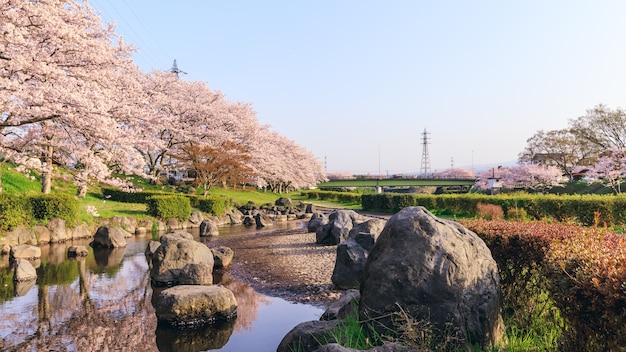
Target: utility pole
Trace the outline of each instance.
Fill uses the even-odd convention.
[[[430,172],[430,162],[428,150],[428,143],[429,145],[428,138],[428,133],[425,128],[422,134],[422,148],[423,146],[421,164],[420,175],[423,176],[427,176]]]

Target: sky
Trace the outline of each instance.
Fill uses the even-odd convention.
[[[626,1],[530,0],[526,1],[318,0],[314,1],[198,0],[89,0],[105,22],[115,22],[117,33],[136,46],[135,63],[144,71],[171,69],[175,59],[184,80],[206,82],[211,89],[223,92],[227,99],[251,104],[260,122],[313,153],[328,173],[372,174],[419,174],[427,167],[432,173],[453,167],[474,169],[513,164],[535,132],[561,129],[596,105],[603,104],[612,109],[625,108],[626,76]],[[424,163],[424,131],[428,163]]]

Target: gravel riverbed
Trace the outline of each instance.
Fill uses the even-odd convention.
[[[315,233],[308,233],[306,227],[289,230],[265,231],[254,234],[228,239],[220,239],[212,243],[212,246],[219,245],[230,247],[235,253],[230,267],[225,270],[225,274],[239,281],[250,285],[256,290],[261,293],[282,298],[288,301],[306,303],[317,306],[325,307],[340,297],[342,291],[335,288],[331,281],[336,257],[336,246],[322,246],[315,243]]]

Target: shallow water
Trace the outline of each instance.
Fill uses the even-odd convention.
[[[181,330],[158,326],[152,303],[153,293],[144,251],[151,237],[136,237],[128,240],[127,248],[95,250],[88,246],[89,240],[42,246],[42,257],[37,271],[38,277],[35,283],[13,285],[13,274],[6,257],[0,257],[0,351],[7,351],[207,351],[274,351],[286,333],[300,322],[318,319],[324,310],[311,305],[291,303],[279,298],[260,294],[251,287],[224,276],[222,283],[233,291],[238,303],[238,316],[233,322],[196,329]],[[67,247],[78,244],[87,246],[89,254],[86,258],[75,260],[66,258]],[[236,228],[220,229],[221,236],[237,236],[255,231],[255,229]],[[274,230],[299,226],[286,223],[274,226]],[[203,239],[210,247],[210,240]]]

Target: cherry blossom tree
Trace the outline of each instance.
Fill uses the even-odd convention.
[[[99,178],[111,176],[108,172],[101,172],[111,160],[113,154],[128,160],[127,150],[116,152],[110,148],[125,149],[119,124],[111,114],[117,102],[118,83],[124,72],[123,68],[133,64],[130,58],[132,48],[122,42],[111,25],[103,26],[100,19],[88,5],[82,2],[53,0],[45,1],[9,0],[0,4],[0,105],[2,116],[0,123],[0,150],[5,155],[12,155],[14,163],[38,157],[41,161],[42,191],[46,193],[50,192],[52,169],[56,163],[69,167],[77,166],[84,171],[97,164],[100,169],[82,173],[81,179],[88,174]],[[126,160],[117,165],[127,165]]]
[[[587,175],[590,182],[601,182],[607,187],[611,188],[614,194],[621,194],[621,184],[623,183],[626,176],[626,148],[610,148],[603,156],[599,158],[596,164],[592,167]]]
[[[500,167],[487,170],[478,175],[478,180],[475,187],[486,190],[490,189],[490,180],[497,180],[497,186],[506,189],[521,189],[536,192],[544,192],[553,187],[558,186],[568,178],[564,177],[560,168],[554,166],[538,165],[534,164],[530,165],[525,165],[521,164],[513,167]]]
[[[299,146],[294,142],[275,132],[268,129],[259,129],[255,141],[255,149],[253,152],[253,163],[257,176],[257,186],[267,188],[271,191],[280,193],[295,189],[305,188],[315,186],[317,183],[326,179],[320,162],[308,151]]]
[[[447,169],[440,172],[433,173],[433,177],[437,178],[460,179],[476,179],[476,174],[474,170],[461,168],[450,168],[452,169]]]

